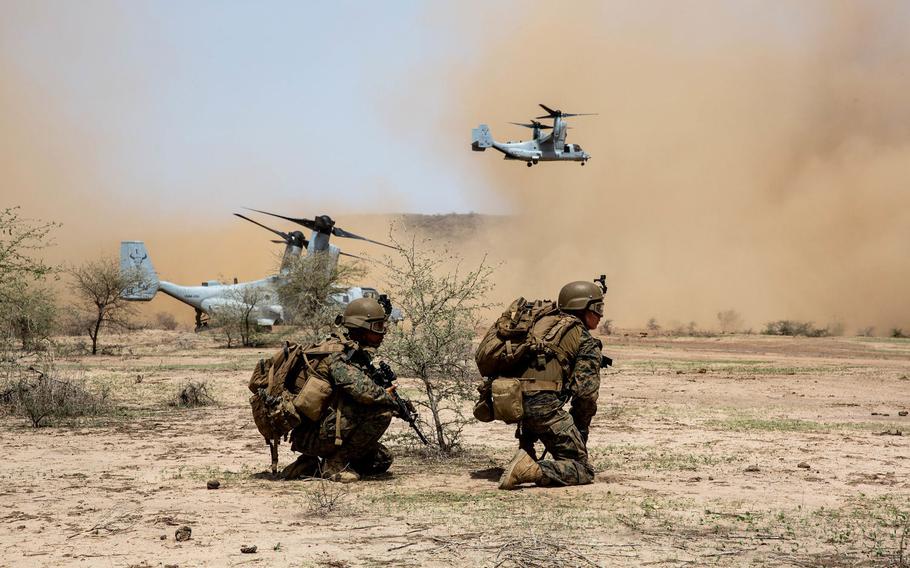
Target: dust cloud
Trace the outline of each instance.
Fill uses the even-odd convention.
[[[504,212],[458,243],[472,262],[486,252],[493,262],[505,262],[496,275],[496,301],[518,296],[553,297],[564,282],[608,274],[608,314],[621,326],[641,326],[649,318],[713,327],[718,310],[736,308],[756,330],[769,320],[786,318],[845,323],[849,333],[860,327],[910,327],[907,284],[910,279],[910,53],[910,8],[899,2],[837,2],[820,0],[794,3],[685,1],[644,5],[640,2],[524,3],[521,12],[483,3],[430,7],[427,25],[457,26],[478,57],[419,70],[400,88],[417,97],[424,82],[450,85],[454,101],[441,123],[420,125],[451,135],[452,153],[441,158],[441,166],[482,174],[473,199],[475,210]],[[104,253],[113,254],[122,239],[144,239],[161,277],[186,285],[217,277],[252,279],[271,272],[282,247],[268,244],[269,233],[229,216],[241,204],[305,215],[330,212],[345,229],[382,240],[388,232],[388,216],[349,216],[343,200],[307,202],[305,211],[263,198],[252,204],[198,200],[198,195],[218,195],[218,186],[194,189],[195,200],[181,213],[158,200],[155,185],[117,188],[101,142],[89,139],[28,73],[0,55],[0,206],[21,204],[25,215],[64,223],[48,260],[77,262]],[[467,150],[470,128],[486,121],[498,140],[527,137],[529,132],[506,123],[539,115],[537,102],[572,112],[599,112],[599,116],[573,119],[569,138],[594,156],[588,164],[541,164],[533,168]],[[193,313],[168,297],[151,303],[188,321]],[[382,252],[346,241],[344,250],[381,257]]]
[[[675,320],[713,327],[718,310],[736,308],[756,330],[769,320],[786,318],[845,323],[848,332],[874,324],[880,333],[910,323],[910,250],[910,76],[906,72],[910,58],[909,11],[896,2],[690,3],[593,2],[558,7],[548,2],[529,2],[524,10],[493,17],[500,24],[483,26],[480,60],[464,66],[450,84],[467,86],[459,93],[460,107],[447,130],[488,122],[496,140],[527,138],[529,131],[506,124],[540,114],[538,102],[570,112],[600,112],[600,116],[572,118],[568,141],[581,144],[594,158],[585,166],[544,163],[530,169],[491,150],[471,156],[475,167],[484,169],[491,194],[477,197],[515,213],[511,222],[492,228],[477,247],[507,262],[497,279],[499,294],[553,296],[563,282],[608,273],[608,313],[621,325],[640,326],[653,315],[666,325]],[[475,14],[445,14],[475,29]]]

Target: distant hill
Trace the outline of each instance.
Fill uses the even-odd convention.
[[[446,214],[402,214],[400,218],[404,229],[431,238],[445,240],[463,240],[480,231],[503,222],[508,218],[505,216],[474,213],[450,213]]]

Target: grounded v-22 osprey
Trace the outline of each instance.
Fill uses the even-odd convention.
[[[151,301],[159,291],[195,308],[197,332],[207,326],[209,317],[221,310],[246,306],[253,306],[251,316],[258,326],[267,328],[286,320],[285,308],[280,303],[278,289],[291,265],[306,250],[309,255],[320,253],[329,255],[328,267],[333,267],[341,255],[360,258],[344,252],[329,242],[330,236],[358,239],[393,248],[389,245],[351,233],[335,226],[335,221],[326,215],[308,219],[286,217],[262,211],[255,211],[301,224],[313,231],[308,241],[300,231],[283,232],[273,229],[240,214],[235,215],[268,230],[282,238],[273,242],[286,244],[279,273],[259,280],[230,284],[223,284],[215,280],[203,282],[201,286],[184,286],[160,280],[152,264],[143,241],[122,241],[120,253],[121,272],[130,279],[136,280],[137,284],[123,295],[124,299],[132,301]],[[341,307],[359,297],[379,297],[379,292],[372,288],[356,287],[340,290],[329,299]],[[252,297],[256,298],[255,305],[248,299]]]
[[[472,151],[484,151],[491,147],[503,153],[506,160],[520,160],[526,162],[529,168],[541,161],[577,161],[583,166],[592,157],[577,144],[565,144],[568,126],[565,119],[571,117],[593,115],[597,113],[567,113],[539,104],[548,114],[537,117],[529,123],[510,123],[532,129],[533,135],[532,140],[515,142],[498,142],[493,139],[489,128],[485,123],[472,130]],[[553,126],[540,123],[535,119],[553,119]],[[548,133],[542,133],[543,130],[553,130]]]

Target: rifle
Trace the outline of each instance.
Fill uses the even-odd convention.
[[[402,420],[407,421],[424,445],[429,445],[429,441],[420,430],[416,423],[417,417],[417,413],[412,411],[405,400],[399,395],[395,389],[389,390],[394,384],[397,379],[397,375],[395,373],[387,363],[383,361],[376,368],[372,363],[368,363],[368,368],[370,376],[374,383],[386,389],[397,405],[398,415]]]

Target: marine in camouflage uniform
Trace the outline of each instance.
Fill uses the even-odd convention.
[[[595,283],[580,281],[568,284],[562,288],[557,305],[563,313],[580,321],[565,334],[560,342],[560,347],[568,353],[572,371],[563,382],[561,391],[526,392],[523,397],[523,415],[516,434],[520,442],[520,448],[506,468],[501,479],[500,488],[511,489],[522,483],[533,482],[541,486],[561,486],[587,484],[593,481],[595,472],[589,462],[586,446],[591,422],[597,410],[603,344],[588,331],[596,328],[603,313],[603,291]],[[540,440],[550,455],[549,459],[537,461],[534,449],[534,442]],[[570,402],[570,411],[566,412],[563,408],[566,402]]]
[[[282,472],[283,477],[290,479],[321,474],[330,479],[345,482],[358,481],[360,476],[386,472],[392,464],[393,456],[379,440],[389,426],[396,404],[387,391],[373,382],[366,369],[371,359],[370,348],[379,347],[385,330],[385,311],[375,299],[366,298],[356,300],[347,306],[342,320],[345,330],[337,332],[306,353],[328,353],[316,363],[314,371],[329,381],[333,390],[331,402],[317,423],[306,419],[291,432],[291,449],[303,454]]]

